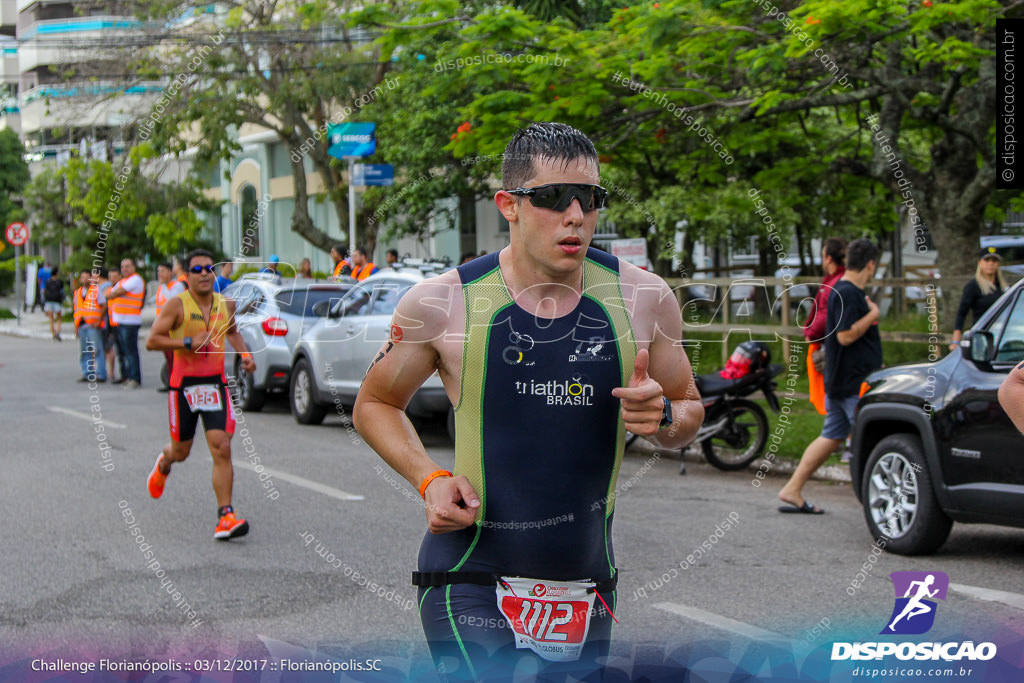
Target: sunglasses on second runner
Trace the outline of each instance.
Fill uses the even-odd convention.
[[[215,265],[195,265],[197,266],[193,266],[188,270],[192,273],[197,274],[204,272],[210,273],[214,273]]]
[[[532,205],[536,207],[561,211],[568,209],[573,199],[577,199],[583,211],[588,212],[606,207],[607,190],[599,185],[564,183],[554,183],[528,188],[518,188],[511,190],[507,190],[510,194],[528,196]]]

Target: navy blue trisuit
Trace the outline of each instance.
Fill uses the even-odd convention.
[[[587,638],[578,661],[549,663],[527,649],[517,649],[514,636],[497,604],[495,583],[434,583],[419,586],[420,619],[441,680],[507,679],[512,668],[534,667],[547,674],[592,679],[600,674],[600,659],[608,654],[613,619],[605,608],[615,609],[615,565],[611,537],[616,483],[624,449],[624,425],[612,389],[626,385],[632,373],[637,347],[623,295],[617,258],[591,247],[583,263],[583,294],[573,312],[555,319],[537,317],[516,305],[501,276],[497,251],[458,267],[466,313],[459,400],[456,409],[456,475],[465,475],[481,498],[476,523],[457,532],[424,535],[418,558],[418,572],[446,575],[491,575],[560,581],[589,580],[599,581]]]

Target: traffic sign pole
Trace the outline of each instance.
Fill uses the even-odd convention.
[[[24,301],[20,294],[20,287],[21,275],[19,265],[19,251],[21,251],[21,246],[15,246],[15,305],[17,313],[17,324],[20,328],[21,322],[21,313],[24,306]]]
[[[348,167],[349,175],[349,240],[349,261],[351,262],[353,251],[356,247],[356,209],[355,205],[356,197],[354,177],[354,157],[349,157],[349,163]]]

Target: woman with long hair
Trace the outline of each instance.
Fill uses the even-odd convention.
[[[972,312],[972,322],[976,322],[993,303],[998,300],[1007,287],[999,265],[1002,259],[993,246],[981,249],[974,279],[965,285],[954,325],[952,350],[958,346],[961,339],[968,311]]]

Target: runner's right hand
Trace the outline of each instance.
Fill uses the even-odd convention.
[[[203,347],[211,341],[213,334],[210,330],[200,333],[192,338],[192,352],[199,353],[203,352]]]
[[[480,504],[479,498],[466,476],[456,477],[438,477],[429,484],[426,490],[426,514],[429,531],[435,535],[459,530],[474,524]]]

